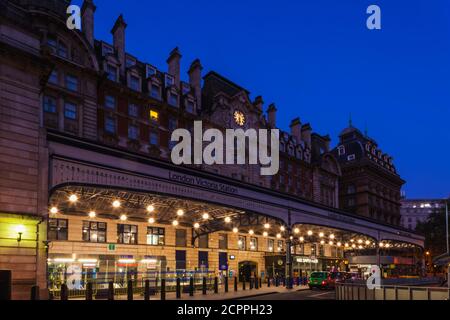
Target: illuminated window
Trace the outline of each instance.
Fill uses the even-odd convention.
[[[161,246],[165,244],[165,228],[149,227],[147,229],[147,244],[150,245],[157,246]]]
[[[253,237],[251,237],[250,240],[250,251],[257,251],[258,249],[258,243],[257,238]]]
[[[132,225],[118,224],[117,227],[117,242],[121,244],[137,244],[137,240],[138,234],[137,227],[136,225]]]
[[[274,241],[275,243],[274,239],[268,239],[268,244],[267,242],[268,248],[267,248],[268,250],[266,251],[270,252],[274,252],[274,244],[275,246]]]
[[[66,219],[49,219],[48,226],[48,239],[51,240],[67,240],[68,238],[68,220]]]
[[[106,241],[106,232],[107,224],[103,222],[102,222],[83,221],[83,233],[82,238],[83,236],[83,241],[90,242],[94,242],[105,243]]]
[[[240,250],[244,250],[242,251],[246,250],[246,237],[244,236],[239,236],[238,241],[238,249]]]
[[[159,113],[158,112],[154,110],[150,110],[150,120],[153,121],[157,122],[159,117]]]

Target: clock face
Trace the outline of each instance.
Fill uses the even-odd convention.
[[[242,126],[244,125],[246,120],[245,116],[241,111],[237,110],[234,113],[234,120],[237,125]]]

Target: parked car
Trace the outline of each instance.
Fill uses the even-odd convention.
[[[317,288],[325,289],[329,289],[334,288],[334,280],[330,272],[322,271],[318,272],[312,272],[308,281],[308,285],[310,289]]]

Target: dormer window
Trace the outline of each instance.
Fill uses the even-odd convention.
[[[155,70],[157,69],[152,66],[148,65],[146,67],[146,78],[150,78],[151,76],[155,75],[157,71]]]
[[[186,83],[182,83],[182,94],[185,95],[191,91],[191,89],[190,85]]]
[[[113,47],[112,47],[108,45],[103,43],[102,46],[102,55],[104,56],[108,54],[113,54],[114,50]]]
[[[168,99],[168,103],[172,106],[177,107],[178,105],[178,95],[174,93],[170,92],[169,95]]]
[[[338,155],[341,156],[341,155],[345,155],[345,146],[339,146],[338,149]]]
[[[348,161],[352,161],[355,160],[356,156],[355,158],[355,154],[352,154],[348,156],[347,159]]]
[[[366,145],[366,151],[370,152],[370,145],[368,142]]]
[[[106,72],[107,74],[107,78],[112,81],[117,82],[117,68],[114,66],[109,64],[108,63]]]
[[[126,59],[126,67],[128,68],[132,67],[136,65],[136,59],[133,58],[129,56],[127,56]]]
[[[166,74],[165,77],[165,86],[168,87],[172,86],[174,83],[174,77],[168,74]]]

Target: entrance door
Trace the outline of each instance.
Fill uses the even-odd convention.
[[[257,265],[255,262],[249,261],[242,261],[244,262],[239,262],[238,266],[239,272],[239,281],[242,282],[244,281],[249,282],[251,278],[256,276],[257,270]]]

